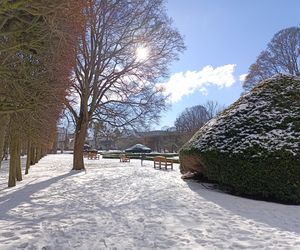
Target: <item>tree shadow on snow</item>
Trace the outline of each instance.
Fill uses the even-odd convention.
[[[71,171],[67,173],[66,174],[60,175],[50,179],[32,184],[29,183],[24,185],[24,186],[17,190],[1,197],[0,198],[1,209],[0,210],[0,219],[2,219],[1,217],[6,214],[12,209],[16,207],[22,203],[25,202],[31,203],[32,195],[37,192],[50,186],[50,185],[68,177],[76,174],[80,172],[77,171]]]
[[[210,201],[230,212],[243,218],[252,220],[269,225],[269,226],[292,232],[299,234],[300,232],[300,227],[297,225],[300,220],[300,213],[299,206],[293,205],[287,205],[276,203],[271,202],[254,200],[246,198],[235,196],[221,191],[213,188],[209,188],[210,186],[194,180],[187,180],[186,182],[190,189],[194,192],[208,201]]]

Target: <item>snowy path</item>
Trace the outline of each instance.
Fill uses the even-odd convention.
[[[28,176],[14,188],[6,189],[5,165],[0,172],[0,249],[42,249],[46,250],[89,249],[233,249],[300,249],[300,207],[283,205],[245,199],[206,189],[197,183],[181,181],[177,164],[174,171],[154,170],[151,162],[144,161],[144,167],[140,166],[140,160],[133,160],[129,163],[121,163],[117,160],[92,160],[86,161],[87,172],[70,172],[73,155],[49,155],[33,166]]]

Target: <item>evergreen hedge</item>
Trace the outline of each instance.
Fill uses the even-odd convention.
[[[291,204],[300,204],[300,78],[288,75],[279,74],[261,82],[248,93],[244,95],[204,126],[200,128],[192,138],[180,150],[181,173],[196,172],[203,175],[205,179],[218,183],[227,190],[238,195]]]
[[[290,204],[300,204],[300,156],[296,155],[284,150],[269,152],[261,148],[250,148],[242,153],[230,153],[214,151],[202,152],[197,152],[197,150],[179,152],[182,154],[194,154],[200,157],[205,167],[203,174],[205,178],[211,181],[216,181],[224,189],[233,194],[248,197]],[[253,152],[259,152],[259,155],[253,154]]]

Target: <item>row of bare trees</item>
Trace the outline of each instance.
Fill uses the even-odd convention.
[[[20,160],[21,150],[27,154],[26,175],[30,166],[38,161],[51,148],[56,131],[56,124],[62,109],[68,89],[72,82],[70,77],[73,66],[79,34],[83,32],[84,25],[83,8],[81,1],[73,0],[16,0],[14,1],[2,1],[0,11],[0,112],[0,160],[3,156],[4,148],[9,148],[10,159],[9,164],[9,174],[8,187],[15,186],[16,180],[21,181],[22,177]]]
[[[16,186],[16,180],[21,180],[20,153],[25,150],[27,155],[26,174],[30,165],[36,162],[49,150],[55,138],[57,120],[63,107],[67,107],[75,125],[75,140],[73,169],[78,170],[84,169],[83,156],[83,147],[88,128],[93,120],[116,127],[129,128],[143,127],[158,120],[161,111],[166,108],[166,97],[162,94],[160,89],[155,87],[156,82],[167,75],[169,65],[184,49],[183,40],[166,14],[163,0],[111,0],[90,0],[86,1],[70,0],[13,0],[1,2],[0,17],[0,126],[0,145],[1,159],[3,150],[9,148],[10,155],[9,186]]]

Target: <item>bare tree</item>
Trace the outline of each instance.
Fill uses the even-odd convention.
[[[90,0],[86,10],[87,20],[86,34],[81,39],[81,46],[78,52],[73,88],[74,100],[66,104],[73,116],[76,124],[74,151],[73,169],[78,170],[84,169],[83,156],[83,147],[89,122],[94,119],[107,123],[115,127],[126,126],[143,126],[150,121],[155,122],[158,118],[161,110],[165,109],[165,98],[159,89],[155,88],[155,84],[158,79],[167,75],[168,66],[184,48],[182,37],[171,25],[171,21],[166,15],[163,0],[114,0],[110,1],[102,0]]]
[[[205,107],[201,105],[197,105],[189,108],[187,108],[179,115],[175,121],[175,126],[177,131],[181,133],[184,133],[193,134],[209,120],[209,115]]]
[[[278,73],[287,73],[293,75],[300,76],[300,27],[292,27],[290,28],[284,29],[275,34],[271,41],[267,46],[267,49],[261,52],[257,59],[255,63],[250,66],[248,75],[247,75],[245,80],[243,86],[245,90],[250,90],[254,86],[260,81]]]
[[[207,122],[214,117],[219,113],[225,109],[225,107],[221,105],[216,101],[209,100],[203,105],[197,105],[186,109],[176,118],[175,122],[175,126],[178,138],[178,144],[181,145],[185,142],[190,139],[193,134],[198,130]]]
[[[9,116],[7,115],[0,115],[0,164],[1,166],[1,162],[4,156],[4,148],[5,140],[8,128],[9,120]]]
[[[207,112],[208,116],[208,118],[209,120],[216,116],[218,113],[222,112],[225,108],[225,106],[224,105],[220,105],[217,101],[208,100],[204,105],[205,108]]]

